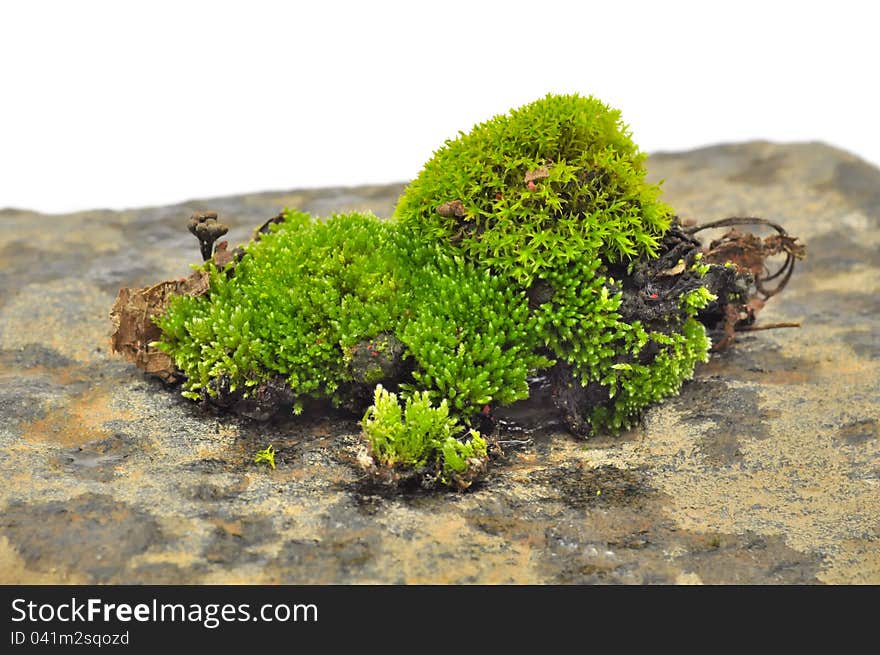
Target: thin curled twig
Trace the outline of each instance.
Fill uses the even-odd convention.
[[[766,225],[774,228],[782,235],[787,235],[786,230],[780,225],[772,221],[758,217],[729,217],[727,218],[718,220],[685,228],[683,231],[692,235],[705,229],[725,227],[731,227],[741,225]]]

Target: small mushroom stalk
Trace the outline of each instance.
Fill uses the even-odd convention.
[[[193,213],[188,222],[188,228],[191,233],[196,236],[199,241],[201,254],[204,261],[208,261],[212,256],[215,241],[228,232],[228,227],[217,221],[218,215],[217,211],[210,211],[206,212],[197,212]]]

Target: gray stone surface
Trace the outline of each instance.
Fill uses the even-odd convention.
[[[355,420],[318,416],[268,426],[204,410],[108,354],[109,309],[119,287],[145,285],[186,274],[198,258],[197,243],[184,227],[192,210],[218,209],[233,246],[247,239],[252,229],[287,205],[322,214],[360,208],[389,216],[402,186],[291,191],[195,201],[170,207],[51,216],[9,209],[0,211],[0,522],[0,583],[814,583],[880,583],[880,171],[844,152],[819,144],[744,143],[651,157],[651,176],[664,180],[665,197],[683,218],[704,221],[735,215],[757,215],[782,223],[809,247],[787,290],[768,304],[761,321],[801,321],[803,328],[742,334],[735,348],[703,365],[681,395],[649,410],[641,426],[619,436],[584,441],[549,429],[536,431],[530,444],[509,449],[485,481],[470,492],[375,496],[363,489],[350,459],[358,431]],[[275,471],[252,463],[253,453],[271,443],[278,451]]]

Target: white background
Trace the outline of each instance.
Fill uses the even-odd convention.
[[[878,24],[870,1],[805,2],[557,1],[334,2],[242,2],[14,1],[0,0],[0,205],[52,212],[165,204],[195,198],[264,190],[411,180],[435,148],[473,124],[554,91],[592,94],[620,110],[644,151],[675,150],[740,140],[825,141],[880,164]]]

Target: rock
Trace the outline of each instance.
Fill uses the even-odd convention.
[[[303,412],[303,417],[263,424],[230,415],[221,408],[195,405],[109,352],[109,310],[120,287],[144,287],[188,275],[201,251],[185,228],[188,215],[216,210],[223,218],[230,246],[242,243],[286,205],[319,214],[368,209],[389,216],[403,185],[265,193],[120,212],[98,211],[48,217],[10,209],[0,211],[0,466],[0,583],[591,583],[880,583],[880,441],[877,428],[880,397],[880,171],[844,152],[819,144],[746,143],[652,156],[648,169],[682,219],[704,222],[729,216],[759,216],[779,222],[809,248],[784,293],[769,300],[758,322],[801,322],[802,328],[738,334],[733,349],[713,356],[676,398],[650,409],[637,430],[584,442],[550,422],[507,440],[506,451],[484,481],[469,491],[378,495],[360,481],[356,465],[358,416]],[[271,444],[276,449],[276,470],[253,464],[253,454]],[[65,222],[64,231],[44,230],[46,222]]]

